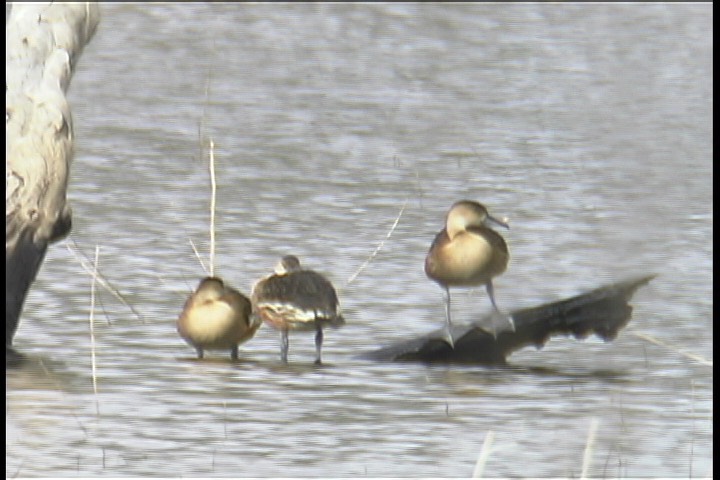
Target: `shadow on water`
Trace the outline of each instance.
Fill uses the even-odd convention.
[[[75,375],[70,369],[66,361],[56,359],[50,356],[39,356],[22,353],[6,347],[6,386],[8,391],[29,389],[34,390],[45,389],[70,390],[76,389],[83,390],[87,387],[87,377],[83,375]]]
[[[448,381],[448,383],[474,383],[488,385],[510,385],[514,384],[527,385],[536,385],[545,381],[572,384],[589,382],[594,383],[621,384],[632,383],[635,376],[633,372],[602,368],[598,369],[568,366],[568,367],[529,366],[517,365],[467,365],[463,366],[455,365],[427,365],[428,373],[436,380],[440,382]]]
[[[176,361],[194,365],[221,366],[228,366],[239,369],[244,369],[241,367],[265,367],[268,371],[280,373],[307,373],[325,370],[337,367],[336,364],[325,361],[318,365],[311,361],[305,362],[295,362],[283,363],[279,361],[262,361],[246,357],[235,360],[228,358],[207,356],[202,359],[186,356],[184,357],[176,357]]]
[[[205,365],[234,365],[236,366],[257,364],[258,362],[249,358],[240,358],[236,360],[228,358],[216,356],[206,356],[205,358],[201,359],[194,356],[175,357],[178,362],[184,362],[192,364]]]
[[[12,369],[21,367],[25,363],[27,359],[25,355],[17,351],[10,347],[6,347],[6,369]]]
[[[426,370],[431,373],[453,372],[482,377],[487,380],[497,379],[505,383],[512,377],[529,376],[575,380],[584,379],[625,380],[632,377],[632,372],[608,369],[591,369],[576,367],[563,368],[543,366],[532,366],[508,364],[490,365],[471,365],[393,362],[374,362],[355,359],[344,365],[333,362],[324,362],[318,365],[311,361],[283,363],[278,360],[260,360],[246,357],[235,360],[229,358],[207,356],[202,359],[192,356],[178,356],[173,359],[179,364],[211,370],[228,368],[241,371],[257,369],[261,369],[269,373],[298,375],[325,372],[340,372],[344,370],[348,373],[363,371],[385,375],[391,372],[401,373],[407,370]],[[46,356],[37,356],[25,354],[12,349],[6,349],[6,371],[9,390],[15,386],[19,389],[44,389],[51,387],[66,390],[74,388],[87,389],[87,375],[73,374],[65,361]]]
[[[36,443],[49,431],[63,431],[67,437],[67,443],[87,441],[88,431],[82,419],[84,407],[88,406],[82,398],[83,394],[88,392],[88,380],[87,376],[73,372],[65,361],[58,361],[45,356],[36,356],[15,352],[11,354],[6,349],[6,359],[12,355],[13,361],[8,361],[6,368],[6,429],[10,431],[17,430],[26,434],[12,437],[14,441],[7,444],[6,449],[15,449],[19,444],[37,447]]]
[[[558,379],[578,380],[582,379],[593,380],[622,381],[631,381],[633,374],[627,371],[604,369],[586,369],[578,368],[562,369],[554,367],[538,366],[528,366],[504,365],[492,368],[500,371],[503,375],[512,374],[540,377],[554,377]]]

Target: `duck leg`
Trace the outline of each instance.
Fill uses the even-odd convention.
[[[510,325],[513,332],[515,331],[515,325],[512,316],[507,315],[500,311],[496,303],[494,295],[494,288],[491,280],[486,283],[486,289],[489,296],[494,309],[497,313],[501,315],[507,319]]]
[[[196,347],[196,351],[198,356],[198,359],[203,359],[204,356],[204,352],[202,348],[200,347]]]
[[[288,363],[289,338],[288,329],[281,329],[281,361],[284,363]]]
[[[450,292],[449,287],[445,287],[446,295],[446,322],[445,337],[449,345],[454,349],[454,340],[451,331],[452,324],[451,319],[451,303]]]
[[[231,359],[234,360],[238,360],[239,352],[239,346],[238,345],[234,345],[231,350]]]
[[[316,357],[315,364],[320,365],[321,363],[321,351],[323,339],[324,337],[322,328],[318,322],[317,328],[317,332],[315,338],[316,353]]]

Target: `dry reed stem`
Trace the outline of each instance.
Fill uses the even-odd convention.
[[[594,417],[591,420],[585,449],[584,451],[582,468],[581,479],[586,479],[590,468],[596,435],[599,424],[598,418]]]
[[[84,253],[80,251],[74,239],[71,239],[74,249],[70,245],[66,243],[66,247],[75,257],[80,263],[84,270],[90,275],[97,280],[98,283],[111,293],[139,319],[140,319],[142,323],[146,323],[144,317],[131,305],[130,305],[114,286],[112,286],[96,268],[91,268],[88,260]]]
[[[486,436],[477,461],[475,467],[473,471],[472,478],[482,478],[485,466],[491,452],[491,448],[494,440],[494,431],[490,430],[486,433]]]
[[[189,237],[189,242],[193,251],[201,266],[203,270],[206,275],[206,277],[209,273],[193,241]]]
[[[216,180],[215,175],[214,152],[214,142],[212,138],[210,140],[210,146],[209,165],[211,185],[210,228],[210,276],[214,276],[215,243],[215,218],[216,196]]]
[[[358,277],[358,276],[370,263],[377,255],[384,245],[385,241],[389,239],[397,226],[404,211],[408,202],[408,199],[406,199],[402,206],[402,207],[392,226],[386,236],[379,244],[375,250],[368,258],[348,280],[347,279],[346,286],[347,286]]]
[[[209,272],[198,251],[191,238],[189,239],[192,248],[206,276],[214,276],[215,237],[215,212],[216,190],[214,163],[214,142],[211,137],[209,144],[210,150],[209,166],[211,183],[210,242],[210,259],[209,257],[210,268]],[[212,70],[208,68],[204,91],[205,99],[203,105],[202,114],[198,126],[198,134],[200,141],[201,158],[203,156],[204,140],[206,137],[206,122],[212,76]]]
[[[638,332],[632,331],[631,334],[637,337],[647,341],[654,344],[665,347],[685,357],[695,361],[701,364],[706,366],[713,367],[713,361],[705,359],[704,357],[694,354],[685,352],[656,338],[646,334]]]
[[[96,362],[95,347],[94,324],[95,296],[95,291],[96,279],[98,278],[97,271],[99,260],[99,245],[96,245],[95,254],[94,269],[91,282],[91,301],[89,319],[90,326],[91,354],[91,362],[92,374],[93,388],[96,410],[96,415],[99,416],[99,403],[97,393],[97,387]]]
[[[209,271],[202,259],[202,258],[192,239],[189,239],[189,241],[194,253],[200,264],[206,276],[214,276],[215,254],[215,221],[216,199],[216,194],[217,188],[215,172],[214,145],[214,141],[210,138],[209,166],[211,189],[210,222],[210,246],[209,261],[210,267]]]

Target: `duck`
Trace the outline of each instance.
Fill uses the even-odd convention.
[[[262,323],[251,316],[252,308],[250,300],[237,290],[227,285],[221,278],[210,276],[202,279],[196,289],[187,299],[177,322],[177,329],[180,336],[189,344],[195,348],[199,359],[203,359],[205,350],[230,350],[231,360],[238,360],[239,346],[253,337]]]
[[[424,268],[427,277],[441,286],[446,291],[446,332],[449,344],[453,345],[451,330],[451,310],[450,287],[472,287],[484,285],[494,310],[508,320],[513,331],[515,327],[512,317],[502,313],[498,307],[494,294],[493,279],[506,271],[510,257],[507,245],[503,237],[489,226],[493,224],[509,229],[508,223],[492,216],[483,204],[470,200],[461,200],[454,203],[446,214],[445,227],[435,237],[426,256]]]
[[[287,364],[289,347],[289,330],[305,331],[312,330],[316,331],[315,339],[316,353],[315,364],[322,364],[321,353],[324,335],[323,328],[328,327],[338,328],[346,323],[342,315],[337,294],[331,282],[317,272],[303,268],[295,255],[287,255],[282,257],[274,269],[274,273],[258,281],[253,288],[251,299],[253,314],[272,327],[281,332],[281,361]]]

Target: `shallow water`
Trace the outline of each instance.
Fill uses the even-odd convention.
[[[69,195],[74,214],[72,238],[52,246],[26,303],[14,346],[30,358],[24,367],[6,371],[6,476],[471,476],[488,431],[496,435],[484,472],[488,476],[580,477],[590,423],[598,419],[590,476],[712,476],[712,368],[687,358],[676,350],[712,359],[712,5],[588,5],[279,4],[103,5],[99,31],[84,53],[70,89],[77,143]],[[619,279],[655,272],[660,276],[635,294],[633,320],[616,341],[553,339],[542,351],[520,350],[505,368],[375,363],[356,359],[356,354],[435,329],[445,319],[442,292],[423,275],[423,259],[449,205],[462,197],[483,201],[497,217],[510,217],[511,267],[495,281],[498,303],[507,311],[569,296]],[[241,348],[242,361],[233,365],[221,351],[200,362],[177,335],[174,324],[185,298],[204,273],[188,242],[192,239],[208,263],[209,178],[198,131],[214,140],[218,181],[216,272],[244,293],[286,253],[297,254],[306,265],[325,274],[338,286],[347,326],[326,333],[322,367],[313,366],[313,335],[291,334],[290,366],[279,364],[279,335],[267,327]],[[67,245],[73,243],[90,258],[100,245],[99,269],[143,318],[101,288],[94,323],[97,395],[93,394],[89,313],[91,280]],[[484,290],[454,290],[453,315],[457,322],[474,320],[491,309]],[[386,237],[406,200],[406,209],[381,250],[351,284],[346,283]],[[633,330],[672,345],[664,348],[633,336]]]

